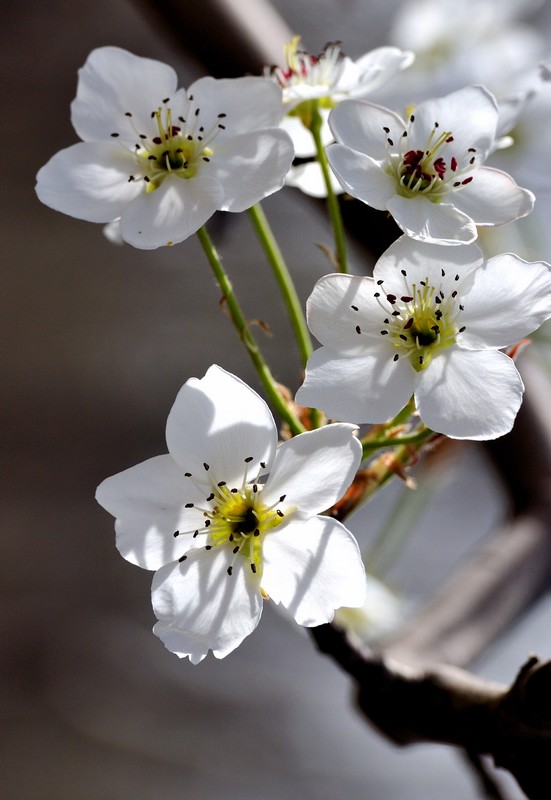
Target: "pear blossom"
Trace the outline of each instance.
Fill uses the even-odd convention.
[[[458,245],[473,242],[477,236],[477,226],[496,226],[524,217],[533,209],[534,197],[530,191],[520,188],[507,173],[482,165],[494,147],[498,122],[498,108],[493,96],[483,86],[471,86],[438,99],[425,101],[412,110],[406,122],[390,110],[366,101],[346,100],[332,111],[329,122],[338,144],[328,146],[327,155],[331,166],[346,192],[377,209],[387,210],[405,233],[422,241]]]
[[[38,172],[36,189],[39,199],[47,205],[77,218],[108,224],[120,219],[121,239],[139,248],[148,249],[180,242],[198,230],[216,210],[240,212],[281,187],[294,154],[289,137],[279,128],[282,89],[262,78],[249,77],[217,80],[211,77],[200,78],[186,90],[177,87],[177,73],[169,66],[149,58],[142,58],[114,46],[94,49],[79,72],[77,94],[71,108],[73,126],[82,141],[59,152]]]
[[[529,263],[512,254],[502,254],[484,261],[480,248],[473,244],[454,249],[440,244],[417,242],[403,235],[383,255],[376,264],[372,278],[337,274],[325,276],[317,283],[307,303],[308,326],[323,346],[312,354],[307,364],[305,381],[297,394],[297,402],[322,409],[332,418],[380,424],[396,415],[413,396],[420,418],[427,427],[452,438],[481,440],[499,437],[511,429],[522,398],[524,386],[512,358],[500,350],[520,341],[551,316],[551,266],[544,262]]]
[[[314,106],[321,119],[321,138],[325,147],[334,140],[327,121],[330,109],[346,98],[363,97],[381,87],[414,61],[413,52],[393,47],[378,47],[354,61],[344,54],[339,43],[328,43],[319,55],[313,55],[300,48],[300,37],[296,36],[285,48],[285,67],[265,68],[265,75],[270,77],[282,88],[284,116],[280,125],[291,137],[297,158],[308,159],[316,156],[316,150],[310,130]],[[287,185],[295,186],[311,196],[324,197],[327,193],[318,162],[308,162],[291,168],[286,179]],[[334,189],[338,194],[343,191],[339,183],[335,181]]]
[[[277,428],[266,403],[242,381],[214,364],[202,379],[190,378],[181,389],[167,420],[166,438],[169,452],[106,479],[97,489],[98,502],[116,517],[117,547],[126,560],[155,572],[151,596],[158,621],[153,630],[169,650],[198,664],[210,650],[220,659],[232,651],[258,625],[265,599],[285,607],[299,625],[312,626],[328,622],[340,606],[362,606],[365,595],[365,573],[355,538],[333,517],[319,515],[339,499],[352,481],[362,456],[354,424],[334,424],[302,434],[277,446]]]

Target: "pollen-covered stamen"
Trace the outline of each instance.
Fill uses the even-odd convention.
[[[186,474],[206,496],[203,502],[184,505],[193,507],[202,514],[204,521],[203,527],[193,531],[193,538],[206,533],[206,548],[227,546],[231,554],[227,571],[231,576],[237,557],[242,556],[248,561],[252,573],[262,575],[262,542],[265,534],[281,524],[292,511],[286,504],[284,511],[280,506],[285,500],[285,495],[281,495],[275,502],[268,504],[262,501],[263,484],[258,482],[258,477],[267,466],[261,461],[256,468],[257,478],[251,481],[251,477],[248,473],[250,465],[256,460],[251,456],[244,459],[244,476],[239,485],[230,485],[225,481],[211,482],[205,492],[205,477],[210,478],[211,474],[205,464],[205,473],[198,481],[188,473]],[[177,531],[174,537],[182,535]]]
[[[438,133],[438,123],[436,123],[423,150],[409,150],[403,156],[400,171],[400,185],[409,192],[424,192],[432,188],[435,181],[444,179],[448,166],[441,152],[444,145],[453,142],[453,137],[451,131],[443,131]],[[456,168],[458,163],[453,159]],[[450,169],[452,169],[450,160]]]
[[[406,357],[417,372],[425,369],[436,354],[443,349],[455,343],[457,335],[465,330],[464,326],[460,327],[459,316],[464,307],[457,302],[457,291],[452,291],[448,296],[441,286],[430,285],[428,277],[416,283],[410,284],[405,270],[400,270],[404,280],[404,293],[399,295],[384,290],[383,281],[378,281],[374,296],[384,314],[383,322],[379,331],[380,335],[394,348],[393,361]],[[361,325],[356,325],[356,333],[361,334]]]
[[[151,112],[151,119],[155,125],[155,131],[153,135],[135,132],[137,141],[134,147],[134,155],[148,192],[155,191],[169,174],[186,179],[193,178],[204,163],[209,163],[214,153],[214,143],[216,139],[225,128],[226,113],[219,113],[207,128],[202,122],[200,107],[193,107],[193,97],[189,96],[186,113],[174,119],[171,107],[166,104]],[[124,116],[130,116],[130,124],[134,127],[129,111]],[[131,175],[128,180],[136,180],[136,175]]]
[[[388,165],[384,170],[396,179],[398,193],[406,198],[422,195],[437,203],[444,194],[461,189],[473,180],[472,172],[476,165],[476,148],[470,147],[462,154],[457,152],[452,130],[440,130],[440,124],[436,120],[422,149],[411,147],[411,142],[420,139],[414,133],[415,116],[411,114],[406,128],[397,132],[384,125],[383,130],[386,142]]]
[[[273,78],[278,84],[283,89],[302,84],[314,86],[324,86],[331,88],[340,80],[344,67],[344,56],[342,52],[340,42],[331,42],[326,44],[322,52],[318,55],[313,55],[304,50],[299,48],[300,36],[295,36],[285,47],[285,67],[270,67],[264,73]]]

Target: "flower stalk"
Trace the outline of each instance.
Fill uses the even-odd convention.
[[[348,274],[348,267],[346,241],[343,223],[338,198],[333,189],[329,164],[322,138],[322,130],[323,120],[317,105],[313,103],[313,110],[310,129],[315,145],[317,157],[322,173],[327,192],[327,205],[333,232],[335,247],[335,255],[337,271]]]
[[[304,367],[308,358],[312,352],[312,344],[304,313],[292,278],[264,211],[259,202],[250,208],[248,212],[255,232],[263,248],[271,267],[281,293],[293,330],[302,365]]]
[[[248,353],[270,401],[274,409],[289,427],[293,435],[303,432],[304,427],[292,412],[280,393],[272,373],[264,359],[242,311],[229,278],[224,269],[219,255],[204,226],[197,231],[197,235],[225,300],[232,321],[240,339],[243,343]]]

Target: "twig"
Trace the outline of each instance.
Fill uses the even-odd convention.
[[[426,742],[456,745],[466,751],[492,756],[496,765],[506,768],[514,775],[531,800],[549,800],[550,790],[549,765],[551,753],[551,662],[543,662],[534,656],[523,666],[510,688],[491,682],[456,667],[434,664],[425,668],[413,668],[369,651],[350,641],[346,634],[333,625],[324,625],[312,629],[312,635],[321,651],[330,655],[357,683],[359,708],[378,730],[397,745]]]

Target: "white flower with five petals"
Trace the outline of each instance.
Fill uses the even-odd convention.
[[[484,262],[480,249],[473,244],[458,248],[419,242],[403,236],[385,252],[376,264],[372,278],[337,274],[326,276],[317,283],[307,305],[309,327],[322,345],[308,360],[304,385],[297,392],[297,402],[322,409],[332,418],[380,424],[396,415],[413,396],[422,421],[431,429],[454,438],[482,440],[496,438],[510,431],[522,399],[524,385],[512,359],[500,349],[517,343],[551,317],[551,267],[545,262],[529,263],[510,253],[496,256]]]
[[[366,578],[357,543],[347,529],[333,517],[319,516],[342,496],[353,478],[361,460],[361,447],[352,424],[335,424],[300,435],[277,446],[277,429],[266,403],[240,379],[213,365],[202,379],[189,379],[180,391],[166,423],[169,454],[156,457],[105,480],[97,489],[98,502],[116,517],[117,548],[128,561],[155,572],[151,597],[158,622],[153,629],[169,650],[198,664],[210,650],[220,659],[232,651],[258,624],[266,598],[282,604],[300,625],[313,626],[328,622],[340,606],[360,607],[364,602]]]
[[[180,242],[198,230],[216,210],[241,212],[281,187],[294,155],[290,139],[279,127],[281,115],[281,89],[263,78],[216,79],[204,76],[186,90],[177,88],[177,75],[171,67],[112,46],[93,50],[79,74],[77,95],[72,105],[72,123],[82,141],[58,153],[38,172],[36,192],[44,204],[77,218],[108,224],[120,218],[121,239],[139,248],[148,249]]]
[[[391,110],[363,101],[351,100],[343,102],[331,112],[329,122],[338,144],[328,146],[327,153],[331,167],[348,193],[376,209],[388,211],[406,234],[419,240],[456,245],[470,243],[477,238],[477,226],[501,225],[525,216],[533,209],[534,197],[530,191],[520,188],[506,172],[482,166],[494,146],[498,121],[498,107],[492,95],[480,85],[465,88],[439,99],[426,101],[415,107],[406,122]]]

